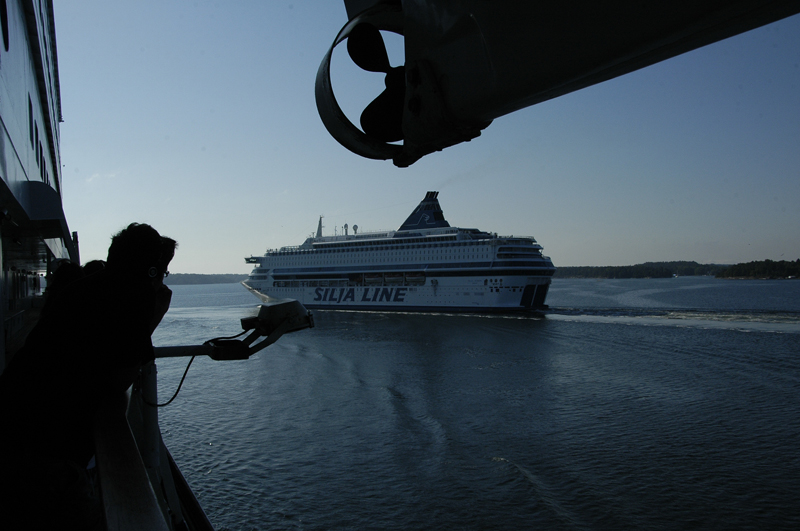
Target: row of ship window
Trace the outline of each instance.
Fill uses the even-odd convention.
[[[377,251],[377,253],[369,254],[366,256],[388,256],[403,255],[422,254],[424,255],[436,253],[445,253],[450,252],[455,253],[459,251],[457,250],[444,249],[446,250],[437,250],[433,252],[418,252],[410,251],[403,253],[394,250],[384,251],[383,252]],[[484,250],[467,249],[465,250],[461,250],[462,255],[464,253],[487,252]],[[313,256],[310,257],[306,256],[302,258],[313,258]]]
[[[325,264],[343,264],[366,263],[382,263],[386,261],[385,257],[378,258],[372,257],[363,257],[365,258],[353,259],[335,259],[325,260]],[[404,257],[394,257],[394,261],[399,262],[418,262],[421,257],[413,256],[406,256]],[[476,255],[461,255],[460,258],[474,260],[481,259],[488,260],[490,255]]]
[[[330,287],[363,286],[361,284],[344,279],[336,280],[309,280],[273,281],[273,287]],[[497,286],[498,279],[491,279],[491,281],[494,285],[491,289],[492,291],[499,290],[502,285],[502,279],[499,280],[500,286]],[[406,280],[403,284],[408,285],[415,285],[418,283]],[[518,287],[521,291],[522,286],[510,286],[506,289],[514,289],[515,292]],[[484,286],[489,285],[489,279],[484,279]],[[259,277],[252,277],[253,280],[257,280]],[[393,284],[393,282],[387,281],[388,284]]]
[[[299,249],[291,251],[275,251],[268,253],[270,256],[289,255],[313,253],[349,252],[356,251],[385,251],[394,250],[417,249],[429,248],[473,246],[476,244],[469,242],[454,242],[452,243],[441,243],[410,245],[398,245],[360,248],[360,247],[334,247],[322,249],[321,248],[309,249]]]
[[[39,135],[38,123],[36,121],[33,116],[33,106],[29,94],[28,103],[29,135],[30,139],[30,143],[35,153],[37,166],[39,167],[41,180],[48,185],[50,184],[50,177],[45,164],[45,153]]]
[[[401,245],[402,249],[404,244],[412,243],[417,244],[431,245],[429,242],[450,242],[445,244],[438,243],[433,245],[468,245],[472,242],[454,242],[456,236],[446,236],[442,237],[422,238],[403,238],[400,240],[394,241],[389,244],[394,246]],[[366,241],[362,242],[335,243],[331,244],[323,244],[318,247],[341,249],[351,249],[359,246],[374,245],[376,244]],[[418,245],[414,247],[420,247],[424,245]]]
[[[501,284],[503,283],[503,278],[492,278],[490,279],[484,279],[484,285],[488,285],[490,282],[494,285]],[[267,275],[251,275],[250,280],[262,280],[267,278]],[[331,280],[329,279],[324,282],[332,282],[339,281],[335,279]],[[346,283],[348,282],[348,279],[338,279]],[[278,283],[277,285],[283,285]],[[312,282],[317,282],[316,280]]]

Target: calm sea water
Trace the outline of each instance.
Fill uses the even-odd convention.
[[[316,328],[291,334],[247,361],[221,362],[197,358],[177,399],[160,413],[165,441],[214,525],[220,530],[303,529],[451,529],[456,530],[555,529],[800,529],[800,281],[738,281],[686,277],[654,280],[555,280],[547,300],[552,310],[543,317],[483,316],[316,311]],[[239,319],[255,314],[258,301],[238,284],[174,287],[173,306],[155,336],[156,345],[194,344],[240,331]],[[188,359],[159,360],[159,390],[162,400],[172,396]]]

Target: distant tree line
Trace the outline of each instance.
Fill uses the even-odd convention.
[[[588,266],[572,267],[558,267],[554,278],[604,278],[613,279],[636,278],[667,278],[675,276],[714,276],[721,278],[779,279],[788,278],[800,278],[800,259],[793,261],[774,261],[770,260],[758,261],[733,265],[701,264],[692,261],[650,262],[628,266],[608,266],[592,267]]]
[[[800,259],[793,261],[776,261],[768,260],[737,264],[729,267],[716,275],[719,278],[743,278],[766,279],[775,279],[796,278],[800,277]]]
[[[605,278],[612,279],[635,278],[663,278],[672,277],[673,275],[668,269],[661,267],[651,267],[641,264],[629,266],[602,266],[596,267],[590,266],[568,267],[558,267],[553,278]]]
[[[208,284],[237,283],[247,279],[248,275],[236,274],[185,274],[175,273],[168,276],[165,280],[165,284],[170,285]]]
[[[706,264],[701,264],[691,261],[674,261],[672,262],[648,262],[641,264],[626,266],[606,266],[592,267],[588,266],[572,267],[558,267],[554,277],[559,278],[608,278],[612,279],[635,278],[668,278],[676,275],[683,276],[717,275],[728,268],[728,265]]]
[[[557,278],[603,278],[614,279],[637,278],[667,278],[675,276],[715,276],[719,278],[769,278],[773,279],[786,278],[800,278],[800,259],[793,261],[776,261],[768,260],[731,265],[703,264],[691,261],[653,262],[627,266],[584,266],[572,267],[566,266],[558,267],[553,277]],[[171,285],[238,283],[247,279],[247,275],[239,274],[177,274],[168,276],[165,283]]]

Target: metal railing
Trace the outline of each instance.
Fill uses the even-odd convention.
[[[143,366],[136,391],[129,389],[124,399],[114,404],[105,404],[95,420],[94,433],[96,464],[107,527],[108,531],[172,531],[176,529],[187,529],[191,531],[213,531],[213,528],[163,442],[158,423],[157,371],[155,361]],[[295,300],[284,300],[262,306],[257,316],[242,319],[243,333],[251,332],[244,340],[228,339],[211,340],[201,345],[155,348],[156,358],[205,355],[217,360],[245,359],[275,342],[284,334],[313,326],[312,314]]]

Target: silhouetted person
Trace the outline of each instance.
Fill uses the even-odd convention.
[[[44,293],[44,298],[45,302],[41,313],[44,313],[48,310],[51,305],[50,301],[57,297],[58,293],[64,289],[68,285],[84,276],[84,269],[78,264],[67,259],[58,260],[54,265],[52,273],[47,277],[47,286]]]
[[[52,272],[47,279],[47,286],[44,292],[46,296],[63,288],[76,280],[84,276],[84,269],[78,264],[67,259],[61,259],[56,262]]]
[[[149,225],[133,223],[113,237],[106,265],[61,286],[51,294],[41,318],[0,378],[0,529],[92,529],[102,525],[102,509],[86,474],[86,466],[94,452],[92,437],[93,420],[100,406],[118,399],[135,379],[141,366],[154,358],[151,335],[170,306],[171,292],[162,282],[176,247],[175,241],[162,236]]]
[[[88,275],[93,274],[105,268],[105,262],[101,260],[93,260],[83,265],[83,274]]]

